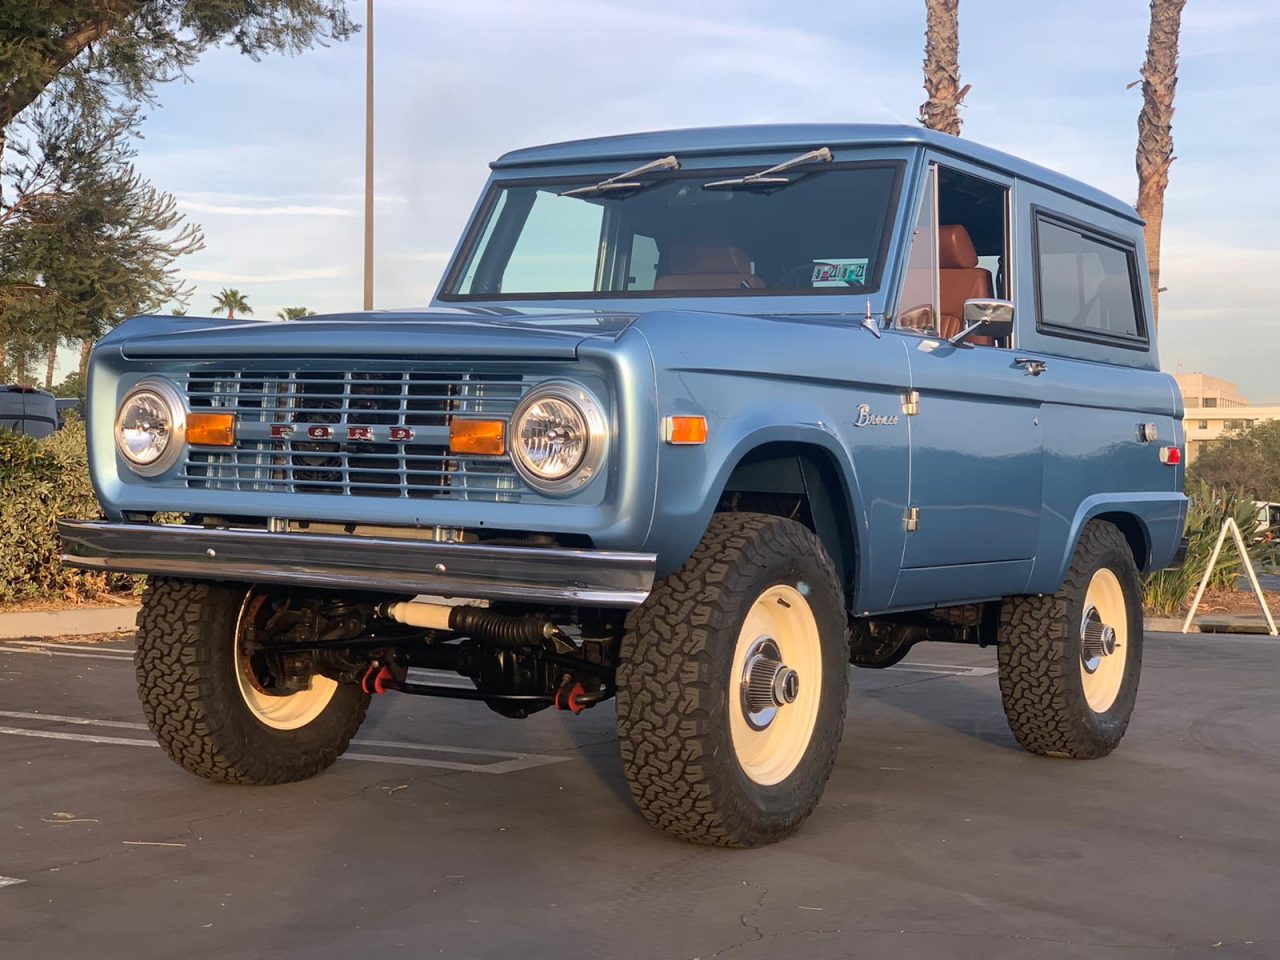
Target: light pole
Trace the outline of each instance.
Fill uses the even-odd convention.
[[[373,146],[374,128],[374,84],[373,61],[374,53],[373,30],[373,0],[367,0],[366,37],[366,92],[364,230],[364,275],[363,310],[373,310],[373,240],[374,206],[373,168],[374,162]]]

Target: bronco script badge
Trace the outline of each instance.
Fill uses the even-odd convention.
[[[899,415],[879,415],[871,413],[869,405],[864,403],[858,406],[858,416],[852,424],[856,427],[878,426],[885,425],[896,425],[899,421]]]

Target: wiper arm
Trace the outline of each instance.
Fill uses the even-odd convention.
[[[825,163],[832,162],[834,158],[830,149],[825,146],[803,154],[785,162],[758,172],[735,178],[714,181],[703,184],[703,189],[763,186],[781,186],[794,182],[788,177],[778,175],[798,167],[815,163]]]
[[[641,166],[624,172],[591,185],[576,188],[563,192],[559,196],[589,196],[609,192],[639,189],[647,185],[642,182],[636,182],[636,178],[655,172],[680,169],[680,163],[676,156],[670,155],[652,161]]]

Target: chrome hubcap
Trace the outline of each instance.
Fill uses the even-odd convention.
[[[1081,656],[1083,667],[1087,672],[1092,673],[1097,669],[1103,658],[1115,654],[1117,646],[1116,630],[1103,622],[1095,607],[1088,607],[1082,621],[1082,639]]]
[[[748,725],[755,730],[763,730],[772,723],[779,709],[794,702],[799,695],[800,681],[798,671],[784,664],[776,642],[771,637],[761,637],[755,641],[747,655],[741,683],[741,706]]]

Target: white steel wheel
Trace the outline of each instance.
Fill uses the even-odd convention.
[[[805,596],[792,586],[778,584],[763,591],[750,607],[739,632],[729,677],[730,721],[732,744],[741,769],[752,781],[763,786],[777,784],[789,777],[803,759],[813,736],[822,690],[822,643],[815,617]]]
[[[1081,632],[1080,672],[1083,690],[1090,709],[1099,714],[1106,713],[1114,704],[1124,681],[1129,643],[1128,630],[1129,616],[1124,591],[1115,573],[1110,568],[1102,567],[1094,572],[1087,589],[1080,628]]]
[[[1125,734],[1136,701],[1142,662],[1143,639],[1142,582],[1130,540],[1112,523],[1094,519],[1082,531],[1064,581],[1057,593],[1009,597],[1001,602],[997,656],[1002,702],[1011,730],[1022,747],[1039,755],[1088,759],[1103,757],[1113,751]]]
[[[657,827],[684,840],[747,848],[774,842],[796,831],[816,806],[833,767],[843,727],[848,691],[849,644],[844,593],[833,563],[815,534],[794,520],[755,513],[718,513],[712,518],[700,544],[682,568],[658,582],[643,605],[629,613],[621,645],[617,687],[619,747],[631,792],[644,816]]]
[[[309,688],[284,695],[277,695],[263,686],[253,659],[245,651],[243,642],[245,625],[253,620],[261,606],[267,599],[267,594],[251,592],[245,598],[233,637],[237,684],[242,700],[254,718],[266,726],[276,730],[287,731],[300,729],[315,721],[329,705],[338,689],[336,681],[318,674],[312,675]]]

